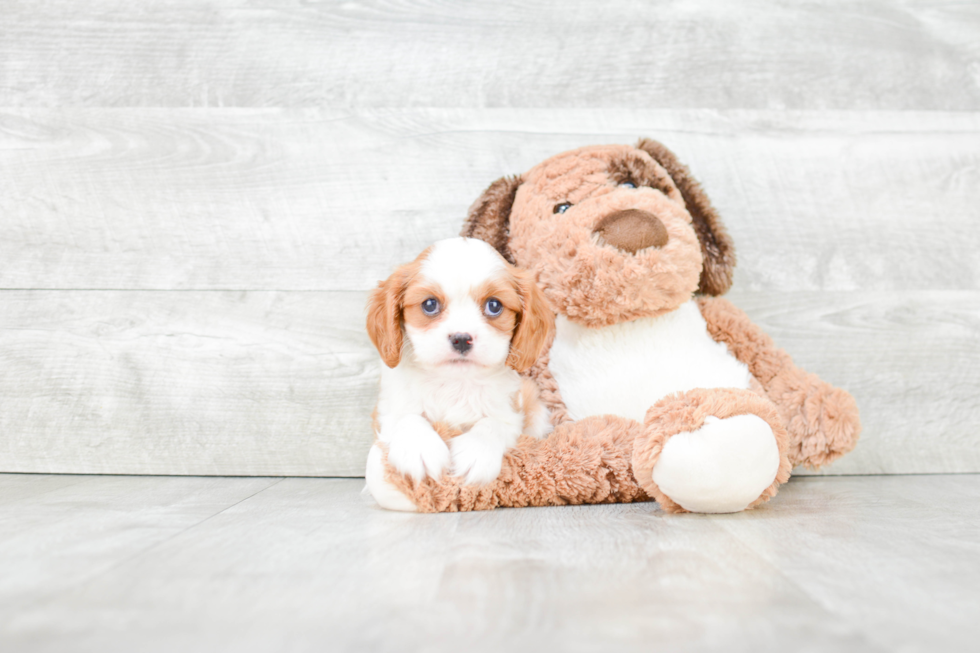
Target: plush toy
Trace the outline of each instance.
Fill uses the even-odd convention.
[[[385,479],[424,513],[525,506],[626,502],[655,499],[666,512],[733,512],[755,507],[774,496],[795,465],[816,468],[853,449],[860,430],[857,407],[851,395],[796,367],[788,355],[729,301],[719,298],[731,285],[735,257],[731,240],[705,193],[678,158],[659,142],[643,139],[636,147],[617,145],[585,147],[554,156],[520,176],[500,178],[472,205],[461,234],[489,242],[508,260],[532,273],[557,314],[555,336],[544,354],[526,374],[536,383],[556,430],[542,441],[524,437],[506,454],[499,478],[486,486],[467,486],[452,475],[417,483],[386,468]],[[445,440],[457,434],[445,425],[434,425]]]

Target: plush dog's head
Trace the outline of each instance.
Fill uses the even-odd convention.
[[[554,316],[545,298],[529,274],[514,267],[484,241],[470,238],[454,238],[438,242],[426,250],[414,261],[399,268],[372,292],[368,305],[367,331],[386,365],[394,368],[402,359],[405,335],[411,344],[411,355],[419,366],[447,371],[474,367],[489,368],[507,365],[522,373],[535,362],[550,338],[554,327]]]
[[[619,145],[585,147],[552,157],[520,176],[503,178],[493,183],[472,206],[462,235],[483,239],[495,247],[508,260],[533,272],[553,306],[568,318],[591,328],[669,312],[690,299],[694,292],[721,295],[729,288],[735,261],[732,243],[705,194],[684,165],[662,144],[645,139],[635,147]]]

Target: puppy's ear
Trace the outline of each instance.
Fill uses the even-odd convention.
[[[460,235],[479,239],[491,244],[508,262],[515,263],[508,246],[509,234],[509,221],[511,211],[517,191],[523,181],[520,176],[510,176],[500,178],[491,184],[471,206]]]
[[[544,353],[545,349],[553,338],[555,326],[554,314],[546,298],[531,275],[522,269],[513,271],[517,288],[522,301],[522,311],[512,338],[507,364],[520,373],[526,372]]]
[[[659,142],[648,139],[641,139],[637,145],[638,149],[645,151],[665,169],[681,192],[687,208],[693,219],[693,225],[700,241],[704,261],[698,292],[708,295],[722,295],[730,288],[736,260],[733,243],[719,217],[699,183],[694,178],[687,167],[679,161],[675,154]]]
[[[367,306],[367,319],[366,324],[369,337],[386,365],[391,368],[396,367],[400,361],[403,343],[402,322],[403,299],[408,276],[405,265],[395,271],[387,280],[380,282],[377,288],[372,291]]]

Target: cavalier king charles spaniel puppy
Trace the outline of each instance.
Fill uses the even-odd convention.
[[[480,240],[460,237],[439,241],[423,252],[415,261],[399,268],[372,293],[368,305],[367,330],[384,363],[374,423],[377,439],[387,446],[389,464],[418,482],[427,475],[438,479],[446,470],[463,477],[466,484],[488,484],[498,476],[505,451],[513,446],[521,434],[540,438],[551,431],[549,411],[539,402],[536,384],[519,376],[536,362],[554,332],[554,315],[531,275],[514,267],[488,244]],[[367,487],[384,508],[414,510],[409,500],[384,481],[381,452],[375,444],[368,460]],[[439,423],[459,432],[447,445],[432,425]]]

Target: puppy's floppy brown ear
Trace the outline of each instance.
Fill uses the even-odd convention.
[[[398,269],[386,280],[379,283],[377,288],[372,291],[368,301],[366,325],[369,337],[386,365],[391,368],[396,367],[400,361],[403,343],[402,320],[403,301],[408,275],[405,265]]]
[[[515,270],[513,272],[522,302],[522,311],[512,338],[507,364],[520,373],[526,372],[544,353],[545,349],[553,338],[555,327],[554,313],[548,301],[530,273],[522,270]]]
[[[479,239],[491,244],[509,263],[515,263],[508,246],[509,234],[509,221],[511,211],[517,191],[523,181],[520,176],[507,176],[494,181],[471,206],[460,235]]]
[[[644,138],[639,141],[637,148],[646,152],[666,170],[680,191],[693,221],[693,225],[700,241],[704,262],[699,285],[699,292],[708,295],[722,295],[730,288],[736,260],[732,241],[713,206],[701,186],[694,178],[687,167],[679,161],[675,154],[659,142]]]

